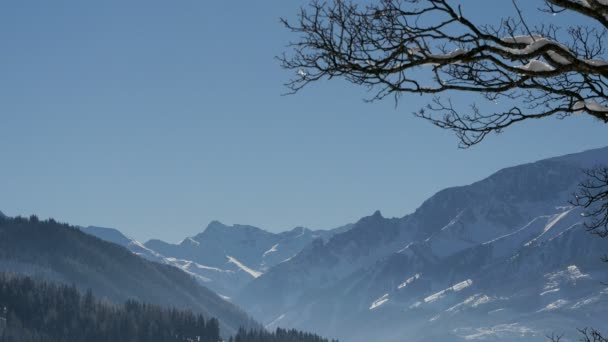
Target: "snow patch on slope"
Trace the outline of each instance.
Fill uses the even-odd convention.
[[[552,216],[549,221],[545,226],[542,233],[538,236],[526,243],[525,246],[529,246],[542,237],[549,231],[559,222],[571,212],[575,208],[568,210],[556,215]]]
[[[281,315],[266,325],[265,326],[266,329],[271,329],[278,324],[278,322],[285,318],[285,314],[281,314]]]
[[[551,293],[559,292],[560,290],[560,288],[555,288],[551,289],[544,291],[540,293],[540,296],[544,296]]]
[[[461,328],[453,330],[455,333],[466,340],[499,340],[503,339],[507,340],[515,337],[534,336],[538,335],[538,333],[532,329],[517,323],[511,323],[509,324],[501,324],[489,327],[467,328]]]
[[[263,253],[262,257],[266,257],[266,255],[272,253],[277,252],[278,249],[276,248],[280,245],[278,244],[273,245],[269,250],[268,250]]]
[[[443,297],[447,294],[451,292],[458,292],[472,285],[473,283],[472,279],[468,279],[464,281],[456,284],[448,288],[438,292],[423,299],[425,303],[429,303],[434,302]]]
[[[229,263],[232,263],[245,272],[249,274],[253,277],[256,278],[260,277],[263,273],[252,269],[243,264],[236,259],[230,256],[226,256],[228,260]]]
[[[556,310],[564,306],[569,303],[567,300],[561,299],[559,299],[549,304],[544,308],[537,312],[550,311]]]
[[[405,281],[399,285],[397,289],[401,289],[404,288],[415,281],[421,277],[421,275],[417,273],[413,276],[409,278]]]
[[[188,269],[192,267],[193,266],[199,269],[224,273],[233,273],[233,271],[227,270],[222,269],[199,264],[195,262],[189,260],[181,259],[170,257],[166,258],[164,258],[164,261],[169,264],[171,264],[183,269]]]
[[[576,283],[577,280],[581,279],[590,278],[590,275],[582,273],[576,265],[568,266],[566,270],[550,273],[545,275],[548,281],[547,285],[545,286],[545,290],[557,288],[558,285],[563,282]]]
[[[379,307],[389,301],[389,294],[387,293],[382,296],[374,301],[369,308],[369,310],[373,310]]]
[[[578,301],[569,308],[575,310],[576,310],[588,305],[590,305],[596,303],[602,299],[602,297],[606,297],[607,294],[608,296],[608,288],[604,288],[598,295],[591,296],[587,298]]]
[[[456,312],[461,310],[466,307],[470,307],[475,308],[479,306],[490,302],[491,298],[486,295],[481,294],[477,294],[472,296],[471,296],[466,299],[462,302],[453,306],[446,310],[448,312]]]

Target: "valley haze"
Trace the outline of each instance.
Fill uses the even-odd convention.
[[[155,239],[142,243],[126,237],[116,229],[93,227],[81,228],[85,232],[118,244],[147,259],[177,267],[218,293],[222,298],[239,305],[268,328],[287,327],[308,330],[349,341],[365,341],[376,339],[383,341],[470,340],[499,340],[536,341],[555,331],[576,335],[576,331],[564,331],[566,327],[578,327],[595,323],[582,312],[601,312],[608,303],[608,287],[603,286],[605,267],[600,258],[605,248],[603,240],[584,231],[581,210],[567,203],[583,176],[580,171],[608,161],[608,147],[543,160],[501,170],[487,178],[469,185],[444,189],[428,199],[414,212],[398,218],[386,218],[378,211],[352,224],[329,230],[312,230],[301,227],[279,233],[273,233],[248,225],[226,225],[213,220],[202,233],[184,239],[176,245]]]

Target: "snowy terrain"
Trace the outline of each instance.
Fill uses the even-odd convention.
[[[378,212],[357,222],[352,229],[325,241],[316,241],[290,260],[274,267],[247,285],[235,301],[268,325],[280,318],[278,325],[312,330],[347,341],[463,341],[486,340],[539,341],[552,332],[565,333],[566,338],[576,340],[576,328],[590,325],[600,327],[608,300],[608,287],[601,282],[606,281],[607,267],[599,258],[605,253],[606,242],[586,232],[583,227],[580,209],[571,207],[567,201],[582,177],[581,169],[608,162],[608,147],[505,169],[481,181],[468,186],[446,189],[427,200],[413,213],[400,218],[385,218]]]
[[[378,211],[354,224],[329,231],[316,231],[300,228],[278,234],[243,225],[228,226],[213,221],[202,233],[173,245],[155,239],[144,244],[103,230],[88,228],[90,233],[125,246],[138,255],[175,266],[190,274],[221,295],[240,305],[270,329],[280,327],[305,329],[346,341],[490,341],[494,340],[525,341],[545,340],[547,333],[564,333],[566,340],[577,340],[576,328],[588,326],[602,327],[605,308],[608,303],[607,266],[599,259],[605,252],[606,242],[584,231],[580,209],[572,206],[567,202],[583,175],[580,170],[602,163],[608,164],[608,147],[504,169],[475,184],[442,190],[427,200],[413,213],[400,218],[386,218]]]
[[[215,291],[225,299],[230,299],[240,291],[247,283],[260,276],[271,267],[294,256],[315,239],[328,239],[333,235],[349,229],[349,225],[330,230],[312,230],[300,227],[277,234],[268,232],[256,227],[243,225],[228,226],[216,221],[210,223],[203,232],[193,237],[187,237],[177,244],[172,244],[157,240],[152,240],[143,244],[132,238],[127,237],[115,229],[90,226],[81,230],[105,240],[116,243],[147,259],[177,267],[196,278],[201,283]]]

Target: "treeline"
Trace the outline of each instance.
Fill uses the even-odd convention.
[[[2,321],[0,342],[75,342],[140,341],[144,342],[167,341],[180,341],[215,342],[220,340],[219,324],[215,318],[206,319],[201,315],[188,311],[162,308],[156,305],[144,304],[130,300],[121,305],[113,304],[97,300],[90,291],[82,295],[75,287],[35,281],[27,277],[19,277],[2,274],[0,278],[0,321]]]
[[[121,305],[115,304],[95,298],[90,290],[82,295],[76,287],[34,280],[28,277],[22,277],[0,272],[0,342],[158,342],[216,342],[221,341],[219,323],[215,318],[207,318],[187,310],[170,309],[130,300]],[[312,334],[291,330],[278,329],[274,332],[240,329],[236,335],[228,339],[233,342],[328,342],[327,340]]]
[[[248,331],[243,329],[239,329],[238,333],[233,337],[230,338],[229,342],[328,342],[328,340],[317,335],[294,330],[288,330],[277,328],[275,332],[269,332],[262,330],[252,330]],[[332,340],[332,342],[339,342],[336,340]]]
[[[176,267],[146,260],[136,255],[124,247],[100,239],[85,233],[76,227],[57,222],[53,219],[39,220],[35,215],[28,218],[18,217],[10,218],[0,216],[0,271],[32,276],[47,281],[74,284],[82,294],[89,289],[97,296],[116,303],[123,303],[130,299],[166,307],[173,307],[183,310],[188,310],[218,319],[223,333],[228,336],[236,333],[239,327],[250,329],[258,329],[262,327],[235,305],[224,300],[212,291],[199,284],[193,277]]]

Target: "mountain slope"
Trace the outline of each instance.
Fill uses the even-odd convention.
[[[194,277],[204,285],[227,299],[235,295],[248,283],[274,266],[294,256],[315,239],[328,240],[331,236],[348,230],[353,226],[349,224],[333,229],[315,231],[301,227],[279,233],[272,233],[256,227],[245,225],[228,226],[213,220],[203,232],[193,237],[187,237],[177,244],[172,244],[159,240],[151,240],[143,244],[134,239],[127,237],[116,229],[91,226],[84,228],[80,228],[83,232],[122,246],[136,254],[149,260],[175,266]]]
[[[152,261],[161,262],[163,261],[163,256],[148,248],[137,240],[130,238],[126,236],[116,229],[93,226],[89,226],[85,228],[80,228],[83,232],[97,237],[103,240],[117,244],[126,248],[138,255]]]
[[[413,213],[400,218],[385,219],[378,212],[357,222],[349,231],[334,236],[326,242],[316,241],[292,259],[278,265],[253,281],[235,299],[266,324],[310,329],[351,341],[379,340],[400,341],[406,338],[413,341],[494,339],[499,338],[536,340],[552,329],[582,326],[581,313],[601,309],[608,293],[600,284],[601,272],[606,266],[599,261],[606,242],[583,232],[579,210],[568,206],[567,200],[583,176],[581,170],[599,163],[608,163],[608,147],[504,169],[483,180],[470,185],[446,189],[429,198]],[[552,287],[547,284],[558,279],[571,279]]]
[[[300,227],[280,233],[272,233],[256,227],[245,225],[238,225],[228,226],[216,221],[212,221],[203,232],[192,237],[188,237],[177,244],[171,244],[158,240],[151,240],[145,243],[144,247],[162,256],[165,263],[174,265],[193,275],[207,286],[224,296],[231,297],[235,295],[248,283],[274,266],[294,256],[315,239],[328,239],[333,235],[350,229],[351,225],[347,225],[331,230],[312,230]],[[130,250],[137,252],[134,248]]]
[[[121,302],[131,298],[150,303],[189,309],[202,313],[208,317],[217,317],[225,331],[230,334],[240,327],[257,327],[256,323],[237,307],[225,301],[210,290],[201,286],[192,278],[177,268],[148,261],[135,255],[130,251],[113,243],[106,242],[65,224],[59,224],[52,220],[39,221],[34,216],[30,219],[16,218],[0,218],[0,270],[30,275],[49,280],[72,283],[82,290],[91,289],[98,296]]]

